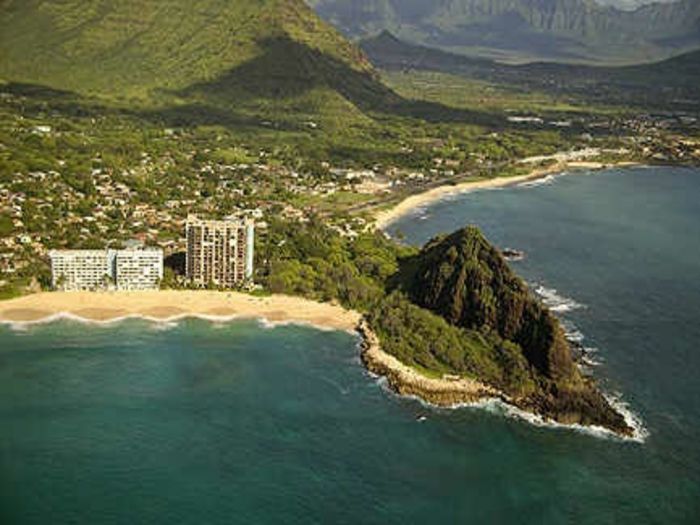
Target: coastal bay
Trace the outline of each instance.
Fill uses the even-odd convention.
[[[69,316],[49,323],[0,325],[0,413],[3,423],[2,487],[0,502],[10,520],[25,523],[68,522],[78,514],[93,522],[116,523],[137,513],[155,523],[227,523],[250,520],[301,523],[315,521],[382,523],[484,521],[543,523],[692,523],[697,515],[700,458],[696,340],[697,284],[687,276],[696,275],[700,251],[696,235],[698,182],[696,171],[680,169],[638,168],[559,178],[538,186],[518,187],[436,203],[420,216],[407,216],[394,225],[414,244],[468,222],[478,223],[495,244],[521,247],[528,256],[514,268],[537,288],[546,287],[549,305],[582,334],[592,362],[592,373],[640,419],[647,434],[643,442],[591,437],[591,433],[524,424],[503,406],[487,402],[451,411],[392,394],[360,366],[356,337],[339,330],[316,330],[306,326],[267,326],[242,320],[220,323],[188,318],[168,323],[150,323],[135,319],[85,326]],[[201,313],[217,313],[210,302]],[[151,311],[166,319],[173,311]],[[619,221],[620,212],[629,213],[629,220]]]
[[[460,195],[475,191],[504,188],[524,183],[537,181],[546,177],[567,171],[584,173],[591,170],[600,170],[618,167],[636,167],[638,163],[630,161],[624,161],[613,163],[607,163],[588,160],[558,160],[549,166],[535,168],[523,175],[490,178],[468,181],[452,185],[446,184],[407,197],[396,204],[375,214],[375,227],[381,230],[387,230],[391,225],[402,217],[414,211],[438,202],[443,199]]]

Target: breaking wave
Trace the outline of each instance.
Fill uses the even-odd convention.
[[[564,313],[584,308],[586,306],[572,299],[558,294],[557,290],[552,288],[548,288],[542,285],[538,285],[534,291],[541,299],[546,306],[552,311],[556,313]]]
[[[414,401],[426,408],[438,412],[447,412],[466,409],[471,410],[482,410],[500,416],[524,422],[540,428],[571,431],[602,439],[609,439],[625,442],[644,443],[649,435],[640,417],[632,411],[627,403],[623,401],[619,393],[609,394],[604,394],[610,405],[623,416],[626,422],[633,430],[633,435],[628,437],[620,435],[604,427],[560,423],[537,414],[520,409],[498,398],[486,398],[478,401],[466,403],[460,403],[450,407],[443,407],[432,404],[415,395],[401,395],[392,390],[386,377],[367,372],[368,374],[383,391],[399,399],[405,399]]]
[[[27,332],[31,327],[49,324],[62,321],[68,321],[98,327],[105,327],[114,326],[129,321],[138,320],[148,322],[157,330],[166,331],[177,327],[182,320],[195,319],[205,321],[215,325],[222,325],[237,321],[256,320],[262,329],[272,329],[284,326],[300,326],[328,332],[343,331],[339,329],[315,324],[311,322],[299,321],[271,321],[264,317],[253,317],[242,315],[232,315],[222,316],[202,314],[179,314],[171,317],[163,318],[154,317],[137,314],[133,314],[102,320],[89,319],[69,312],[60,312],[40,319],[28,321],[14,321],[0,320],[0,325],[8,326],[14,332]],[[354,330],[347,333],[355,334]]]
[[[540,186],[544,186],[552,184],[559,176],[568,174],[564,172],[560,174],[551,174],[544,177],[520,183],[517,187],[526,188],[531,188]]]

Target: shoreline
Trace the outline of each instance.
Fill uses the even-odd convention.
[[[489,399],[497,399],[508,402],[507,396],[498,390],[477,380],[463,377],[447,378],[431,378],[424,375],[382,350],[377,336],[371,329],[364,318],[356,328],[362,339],[361,350],[361,358],[367,370],[376,375],[386,378],[391,389],[401,396],[415,397],[428,404],[444,408],[452,408]]]
[[[560,422],[535,411],[521,407],[517,401],[501,391],[477,380],[464,377],[453,377],[431,378],[422,374],[381,349],[377,336],[363,319],[356,329],[362,338],[361,349],[361,360],[369,372],[386,380],[391,391],[400,397],[415,399],[431,408],[448,409],[456,409],[467,407],[489,410],[505,417],[511,417],[535,426],[553,429],[561,429],[580,432],[600,438],[611,438],[628,442],[643,443],[649,434],[637,417],[618,400],[605,397],[613,408],[622,415],[632,430],[631,435],[623,435],[602,426]]]
[[[159,322],[172,322],[180,319],[194,317],[219,321],[228,321],[238,319],[262,319],[272,323],[292,323],[312,326],[316,328],[355,332],[361,317],[359,313],[347,310],[338,305],[316,302],[302,298],[280,295],[258,297],[234,292],[158,290],[154,291],[114,292],[42,292],[0,302],[0,323],[19,325],[35,324],[65,318],[98,323],[110,323],[132,318],[139,318]]]
[[[551,166],[537,168],[526,174],[508,177],[497,177],[464,182],[454,185],[445,184],[407,197],[390,208],[376,213],[374,217],[375,229],[384,230],[401,218],[411,213],[415,210],[437,202],[447,197],[465,194],[480,190],[497,189],[534,181],[569,170],[600,170],[621,167],[641,166],[640,162],[624,161],[612,163],[608,163],[589,161],[567,161],[557,163]]]
[[[321,303],[302,298],[280,295],[257,297],[235,292],[161,290],[157,291],[113,292],[43,292],[0,302],[0,324],[23,327],[66,319],[99,324],[111,324],[134,318],[166,323],[188,318],[196,318],[219,322],[228,322],[238,320],[259,320],[272,324],[297,324],[323,330],[343,331],[360,337],[360,356],[364,366],[369,372],[385,378],[393,392],[400,396],[415,398],[431,406],[441,408],[455,408],[496,402],[505,408],[505,412],[533,424],[581,430],[595,434],[606,433],[624,439],[639,440],[638,436],[624,437],[601,428],[557,423],[528,410],[519,409],[516,402],[497,389],[478,380],[464,377],[428,377],[382,350],[378,339],[361,314],[330,303]]]

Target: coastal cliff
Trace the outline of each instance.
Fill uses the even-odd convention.
[[[376,333],[383,350],[403,362],[438,378],[445,391],[433,392],[436,384],[424,390],[419,382],[413,381],[408,385],[399,377],[387,371],[371,357],[364,359],[370,369],[386,375],[395,390],[424,398],[439,405],[459,403],[474,400],[460,390],[451,389],[446,377],[470,378],[487,385],[490,397],[498,397],[515,406],[561,423],[602,426],[622,435],[631,435],[632,429],[600,392],[592,379],[584,376],[574,361],[571,348],[557,319],[529,290],[527,286],[510,268],[500,252],[488,242],[477,228],[469,227],[432,240],[416,255],[405,258],[392,284],[394,291],[369,315],[369,324]],[[481,397],[487,397],[487,391],[482,388]]]

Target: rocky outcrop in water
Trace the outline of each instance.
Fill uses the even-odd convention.
[[[463,355],[444,357],[441,349],[428,341],[428,349],[415,344],[414,351],[433,356],[441,370],[452,369],[459,374],[474,372],[487,383],[499,389],[512,404],[565,424],[599,425],[628,436],[632,431],[622,415],[615,411],[590,378],[584,376],[574,361],[572,350],[556,317],[530,291],[525,283],[510,269],[501,253],[473,226],[444,237],[438,237],[427,244],[419,254],[404,261],[396,283],[412,303],[437,315],[449,324],[438,331],[452,336],[481,342],[480,346],[469,344],[458,346]],[[387,351],[401,347],[402,360],[410,359],[405,349],[395,343],[397,331],[388,327],[395,310],[387,308],[374,317],[374,324],[387,341]],[[406,333],[415,333],[414,324],[429,322],[403,316]],[[493,368],[513,368],[517,362],[518,375],[499,375]],[[461,363],[477,363],[470,368],[461,367]],[[478,360],[467,354],[479,352]]]

